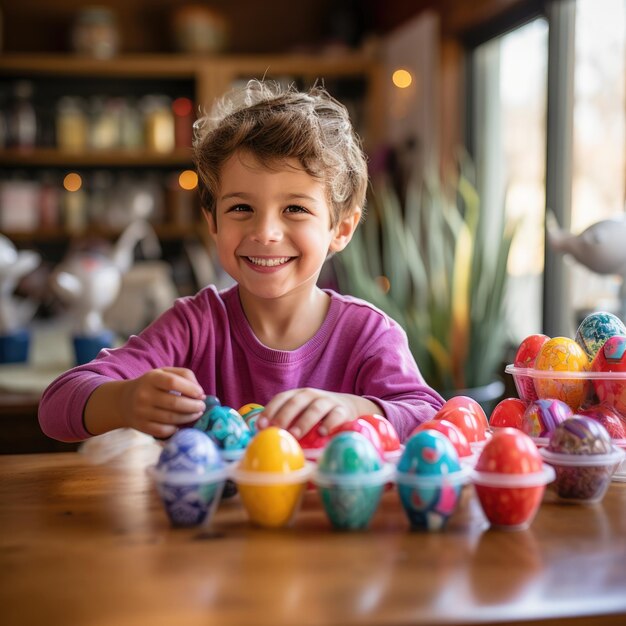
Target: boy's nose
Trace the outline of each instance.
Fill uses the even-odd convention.
[[[279,241],[281,240],[283,235],[281,226],[279,220],[271,216],[259,216],[254,222],[253,226],[252,237],[254,240],[264,244]]]

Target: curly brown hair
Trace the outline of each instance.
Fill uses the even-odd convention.
[[[275,168],[288,159],[296,159],[307,173],[325,183],[331,208],[331,223],[333,227],[357,208],[364,210],[368,178],[366,160],[360,141],[351,124],[347,110],[322,87],[316,84],[307,92],[298,91],[292,86],[284,88],[276,82],[252,80],[244,88],[231,91],[218,101],[209,114],[197,120],[194,126],[194,140],[193,159],[198,174],[200,198],[203,209],[215,214],[216,198],[219,190],[221,168],[231,155],[240,150],[251,153],[266,167]]]

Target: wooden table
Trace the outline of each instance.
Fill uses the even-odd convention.
[[[369,531],[355,534],[332,531],[314,492],[308,492],[293,528],[275,531],[252,528],[238,498],[222,502],[211,529],[171,529],[144,468],[156,458],[157,448],[138,446],[108,465],[91,465],[78,453],[0,456],[0,622],[9,625],[117,626],[311,624],[337,625],[364,624],[537,624],[626,625],[626,484],[613,482],[602,504],[589,507],[556,503],[548,493],[535,521],[527,532],[489,531],[471,487],[465,487],[462,504],[442,534],[411,533],[394,490],[386,493]]]

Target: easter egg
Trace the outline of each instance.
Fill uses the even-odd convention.
[[[503,428],[495,431],[492,437],[486,444],[476,464],[476,472],[474,477],[475,489],[481,508],[492,526],[510,529],[524,529],[531,523],[541,502],[546,484],[554,475],[553,471],[547,472],[543,467],[542,459],[536,446],[527,434],[513,428]]]
[[[598,404],[578,411],[577,415],[589,417],[600,424],[605,428],[612,439],[626,439],[626,420],[610,406],[605,404]]]
[[[397,476],[399,497],[412,528],[430,530],[441,530],[455,509],[459,499],[463,483],[461,468],[458,455],[451,441],[441,432],[427,429],[410,436],[399,463]]]
[[[161,500],[172,526],[187,527],[201,525],[209,521],[218,504],[226,478],[224,463],[217,447],[205,433],[194,429],[186,428],[178,431],[167,441],[160,455],[153,474]]]
[[[255,435],[248,446],[242,459],[233,475],[238,487],[241,499],[252,522],[261,526],[274,528],[288,525],[292,521],[301,499],[307,479],[303,472],[306,468],[304,455],[298,442],[288,431],[274,427],[269,427]]]
[[[616,335],[607,340],[597,354],[591,365],[591,370],[595,372],[626,372],[626,336]],[[626,416],[626,375],[623,380],[594,379],[593,383],[599,402],[611,406],[621,414]]]
[[[320,431],[322,424],[318,423],[302,437],[299,439],[299,443],[305,452],[305,457],[312,451],[321,451],[328,442],[330,438],[330,434],[321,434]]]
[[[221,450],[229,451],[234,450],[240,450],[246,447],[250,438],[250,429],[237,411],[230,407],[218,405],[213,407],[208,411],[194,424],[194,428],[205,432]]]
[[[614,451],[609,433],[600,423],[589,417],[576,415],[560,424],[551,434],[548,448],[543,453],[545,460],[553,466],[556,471],[556,479],[554,489],[559,497],[569,501],[588,503],[600,501],[609,485],[611,477],[623,455],[616,447]]]
[[[257,420],[259,416],[264,410],[264,406],[254,403],[248,403],[240,408],[238,412],[244,420],[248,426],[250,430],[252,436],[258,432],[256,425]]]
[[[511,427],[521,429],[523,416],[527,406],[525,402],[516,398],[506,398],[498,403],[493,410],[489,419],[489,423],[492,428]]]
[[[547,372],[571,372],[575,373],[584,372],[589,369],[589,362],[587,356],[583,350],[574,340],[564,337],[555,337],[544,343],[535,361],[535,369],[545,371],[546,375],[534,379],[537,396],[541,399],[549,398],[561,400],[569,405],[574,412],[581,405],[586,392],[586,380],[579,378],[559,378],[551,377]]]
[[[572,410],[567,404],[559,400],[547,399],[540,399],[530,403],[523,413],[521,423],[521,430],[526,434],[534,438],[545,437],[549,435],[559,423],[572,416]]]
[[[387,418],[377,414],[360,415],[359,418],[368,422],[375,427],[380,437],[384,452],[393,452],[400,449],[400,441],[397,433],[395,429],[391,424]]]
[[[549,340],[549,337],[543,334],[533,334],[528,336],[520,343],[514,359],[514,366],[520,368],[533,368],[537,356],[544,343]],[[514,379],[519,397],[526,402],[538,399],[533,380],[530,376],[516,375]]]
[[[575,340],[585,352],[591,363],[600,349],[609,338],[616,335],[626,336],[626,327],[620,319],[612,313],[600,311],[586,316],[579,326],[575,336]]]
[[[329,436],[332,437],[342,432],[357,432],[365,436],[374,446],[376,450],[382,458],[384,456],[382,442],[378,430],[369,422],[361,418],[358,418],[341,424],[330,431]]]
[[[471,399],[465,396],[458,396],[447,401],[439,411],[435,414],[434,419],[439,420],[444,419],[452,423],[460,429],[470,443],[475,442],[484,441],[486,437],[487,424],[487,419],[480,405]]]
[[[459,457],[467,457],[471,455],[472,451],[468,441],[461,429],[451,422],[444,419],[432,419],[417,426],[410,435],[410,437],[424,430],[434,430],[439,432],[446,436],[453,445]]]
[[[360,433],[354,432],[341,432],[330,439],[319,461],[316,481],[323,506],[330,521],[335,528],[347,530],[361,529],[367,527],[378,505],[385,483],[392,475],[385,471],[380,455],[370,440]]]

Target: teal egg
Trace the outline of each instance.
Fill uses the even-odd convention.
[[[463,482],[452,478],[460,475],[461,467],[457,453],[451,441],[440,432],[426,429],[417,433],[407,441],[405,449],[398,465],[398,492],[401,502],[412,528],[432,531],[442,529],[458,504]]]
[[[237,450],[245,448],[248,445],[251,435],[250,429],[238,412],[234,408],[218,405],[212,407],[201,416],[198,421],[194,424],[193,428],[205,432],[221,450]]]
[[[576,343],[584,350],[588,357],[591,363],[600,349],[609,338],[616,335],[626,335],[626,327],[618,317],[611,313],[602,311],[593,313],[584,318],[577,330],[575,337]]]
[[[318,466],[318,472],[322,479],[319,490],[322,503],[329,519],[335,528],[346,530],[354,530],[366,528],[378,506],[384,486],[385,481],[380,482],[371,480],[373,473],[378,472],[383,468],[383,463],[373,444],[364,436],[355,432],[342,432],[332,438],[325,448]]]

